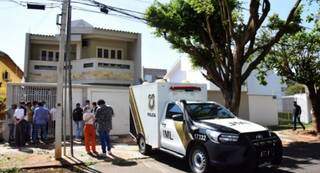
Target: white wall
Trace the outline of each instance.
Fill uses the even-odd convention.
[[[303,93],[304,94],[297,94],[289,96],[286,96],[282,97],[283,101],[283,109],[286,113],[287,112],[293,113],[293,101],[297,101],[297,104],[300,105],[301,109],[301,114],[300,118],[301,122],[306,123],[310,123],[312,120],[311,110],[312,108],[310,100],[307,94]]]
[[[247,81],[248,94],[255,95],[268,95],[272,96],[272,95],[277,97],[278,111],[278,112],[282,112],[282,101],[281,97],[285,95],[284,94],[283,90],[286,86],[286,85],[281,83],[281,78],[278,76],[277,76],[275,72],[271,71],[267,72],[266,80],[268,84],[265,86],[260,84],[256,77],[257,77],[258,72],[254,70],[248,78]]]
[[[278,116],[277,101],[271,96],[253,95],[249,95],[249,120],[265,126],[278,125]]]
[[[99,88],[92,87],[88,88],[88,99],[91,101],[97,101],[100,99],[104,99],[108,105],[112,106],[112,107],[114,111],[113,126],[113,131],[112,129],[111,134],[128,134],[129,132],[130,127],[129,116],[129,98],[128,87],[127,89],[121,88],[123,89],[117,89]]]

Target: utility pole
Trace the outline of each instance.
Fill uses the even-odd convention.
[[[64,77],[63,75],[65,54],[66,42],[66,24],[68,16],[67,17],[68,1],[70,0],[64,0],[62,6],[61,20],[60,31],[59,53],[59,59],[57,69],[57,93],[56,97],[57,109],[58,114],[57,115],[55,133],[55,158],[56,160],[61,159],[61,149],[62,123],[62,115],[63,113],[62,104],[64,109],[66,108],[66,105],[63,105],[63,89]]]
[[[67,115],[69,115],[70,123],[70,150],[71,156],[74,156],[73,147],[73,126],[72,121],[73,123],[72,112],[72,80],[71,71],[72,73],[71,58],[70,54],[71,46],[71,10],[72,12],[71,4],[70,0],[68,0],[68,8],[67,27],[66,50],[67,50],[66,54],[67,66],[67,70],[68,76],[66,76],[68,83],[68,100],[69,106],[67,110],[68,111]]]

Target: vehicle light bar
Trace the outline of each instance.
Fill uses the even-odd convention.
[[[178,90],[193,91],[201,91],[201,88],[196,86],[171,86],[170,89],[173,90]]]

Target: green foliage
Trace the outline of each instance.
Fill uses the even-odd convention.
[[[145,17],[149,25],[155,28],[155,35],[159,37],[163,37],[171,44],[173,48],[188,54],[194,66],[200,67],[206,71],[203,74],[207,79],[220,88],[225,99],[225,105],[235,113],[239,110],[241,90],[241,86],[246,80],[252,71],[256,69],[275,43],[277,43],[284,34],[294,33],[301,30],[300,24],[303,7],[300,5],[301,1],[297,0],[290,11],[288,17],[284,20],[280,18],[277,14],[270,16],[271,5],[269,1],[250,0],[247,4],[239,0],[172,0],[168,3],[162,3],[156,2],[147,9]],[[249,4],[249,10],[245,7]],[[261,77],[262,82],[265,78]],[[266,31],[264,28],[270,28]]]
[[[285,94],[288,95],[292,95],[301,93],[305,93],[305,86],[300,84],[296,84],[298,83],[291,85],[289,85],[286,89]]]
[[[303,30],[291,36],[286,36],[273,48],[265,62],[265,67],[268,69],[276,69],[279,75],[285,77],[285,79],[297,82],[303,84],[307,84],[314,83],[319,86],[320,84],[320,31],[319,33],[316,28],[311,31]]]
[[[20,171],[20,169],[18,168],[11,168],[7,169],[0,169],[0,172],[3,173],[19,173]]]

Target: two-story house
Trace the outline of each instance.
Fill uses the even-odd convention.
[[[73,90],[72,99],[72,107],[77,103],[83,104],[87,99],[93,102],[103,99],[113,107],[115,113],[113,134],[129,134],[129,95],[128,86],[141,81],[141,34],[131,32],[99,28],[95,27],[83,20],[77,20],[71,22],[71,57]],[[21,100],[26,101],[42,100],[46,101],[49,109],[56,104],[56,89],[57,75],[64,75],[62,74],[57,74],[57,68],[59,57],[59,34],[53,35],[43,35],[26,33],[24,77],[26,82],[22,84],[10,84],[8,88],[10,90],[8,104],[16,103]],[[68,127],[70,123],[69,120],[66,121]]]
[[[127,86],[136,82],[141,78],[141,35],[138,33],[127,32],[100,28],[94,27],[85,21],[83,20],[72,21],[71,30],[71,48],[72,70],[72,83],[77,84],[112,85],[118,85]],[[26,33],[25,64],[25,76],[26,82],[36,82],[55,83],[57,80],[57,65],[59,57],[59,35],[43,35]]]

